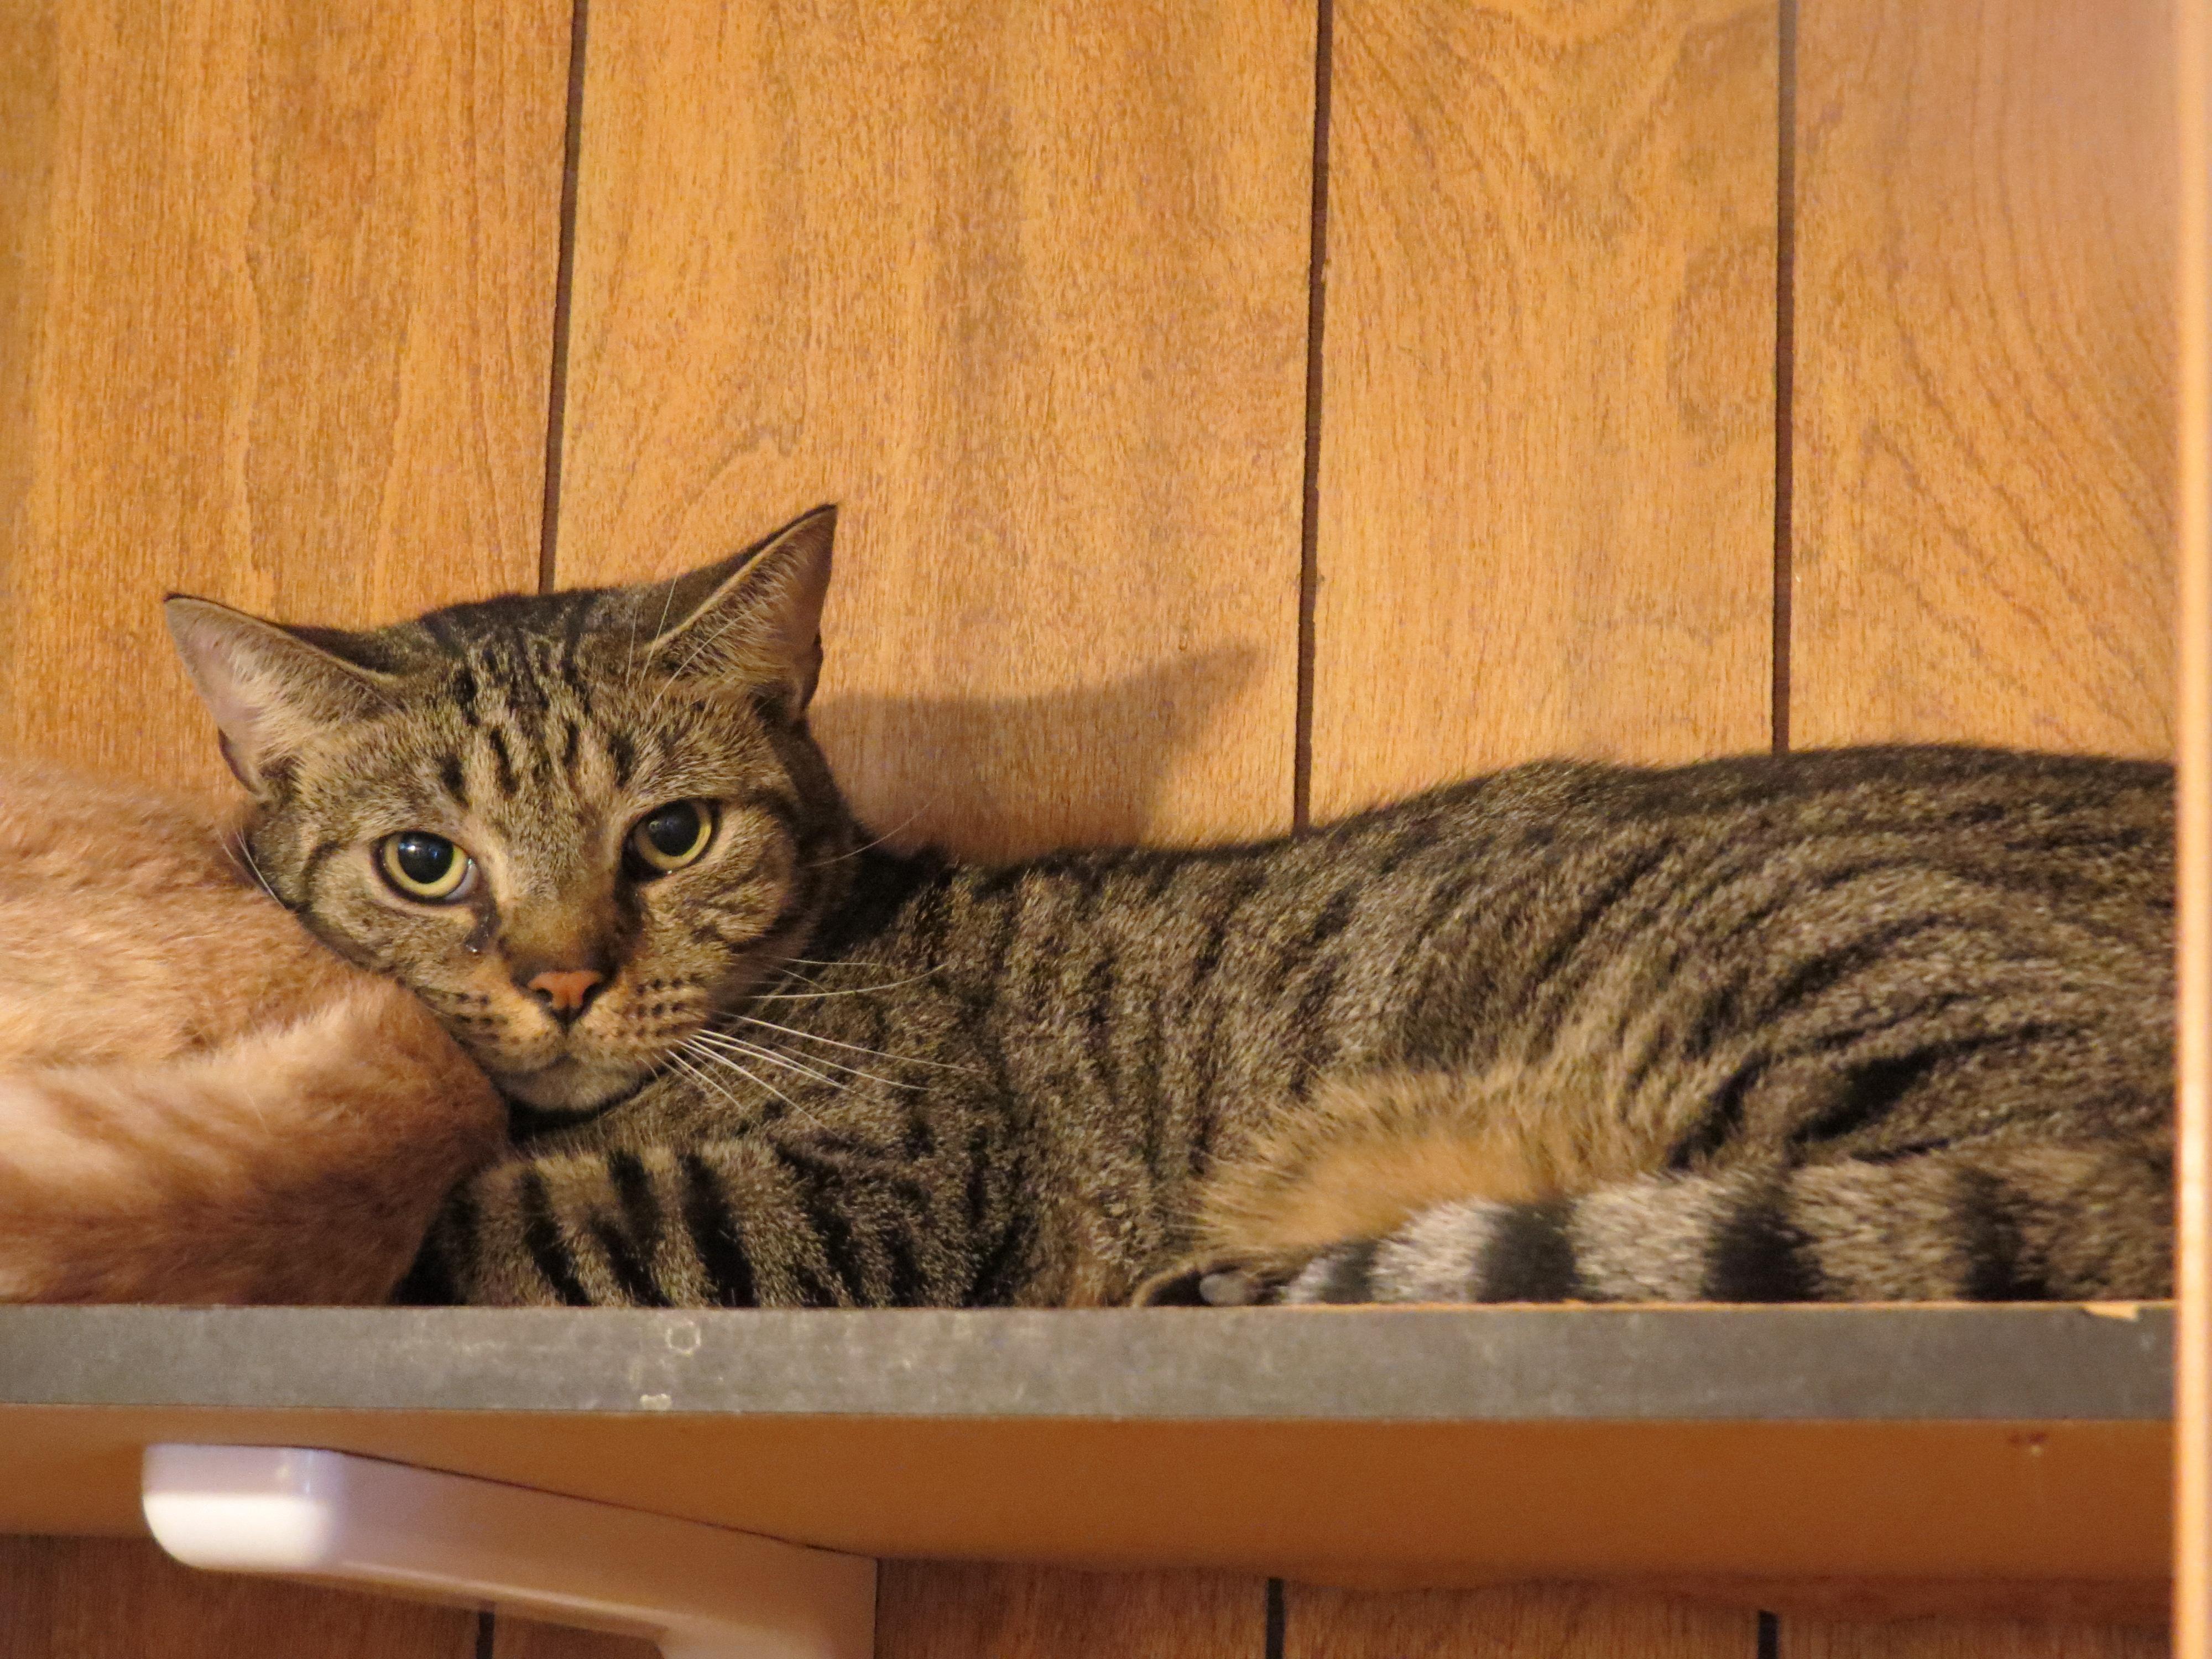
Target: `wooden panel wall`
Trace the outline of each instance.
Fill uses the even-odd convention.
[[[1777,1659],[2164,1659],[2170,1650],[2165,1632],[2132,1629],[2107,1629],[2058,1623],[2028,1624],[1966,1623],[1942,1620],[1918,1620],[1907,1623],[1869,1626],[1832,1626],[1784,1622]]]
[[[1779,15],[1761,0],[1682,0],[1559,6],[1528,0],[1336,0],[1333,31],[1310,765],[1315,812],[1323,817],[1515,760],[1565,751],[1658,763],[1765,745],[1771,725]],[[1390,1659],[1474,1652],[1755,1658],[1757,1614],[1591,1591],[1547,1589],[1408,1595],[1355,1595],[1292,1584],[1285,1590],[1283,1659]]]
[[[474,1659],[477,1622],[473,1615],[386,1598],[194,1571],[167,1559],[150,1541],[102,1539],[7,1539],[0,1556],[0,1659]]]
[[[1134,4],[596,0],[587,16],[562,404],[550,408],[570,7],[84,2],[0,9],[0,742],[204,785],[216,775],[151,605],[168,586],[340,623],[501,588],[634,579],[714,557],[822,499],[845,507],[819,726],[864,812],[883,830],[992,855],[1070,840],[1179,840],[1283,827],[1303,782],[1322,816],[1480,767],[1559,750],[1661,761],[1728,749],[1916,736],[2160,750],[2169,733],[2172,177],[2162,0],[1244,0]],[[2086,1627],[1867,1626],[1704,1609],[1583,1589],[1353,1596],[1260,1580],[900,1564],[884,1575],[881,1652],[1172,1653],[1831,1656],[2144,1651],[2136,1638]],[[0,1547],[1,1651],[286,1652],[316,1620],[289,1591],[180,1580],[142,1546]],[[472,1620],[362,1612],[342,1638],[381,1656],[473,1651]],[[504,1621],[499,1659],[629,1659],[635,1645]],[[1326,272],[1310,268],[1321,124]]]
[[[473,1659],[659,1659],[659,1650],[653,1643],[640,1638],[617,1637],[514,1617],[501,1616],[495,1619],[491,1654],[477,1653]]]
[[[0,745],[204,787],[222,775],[209,727],[174,660],[157,602],[174,587],[304,620],[361,623],[490,591],[535,585],[557,248],[568,29],[567,0],[392,8],[369,1],[52,0],[0,7],[6,187],[0,191]]]
[[[1315,808],[1324,817],[1517,759],[1564,751],[1659,762],[1765,745],[1770,725],[1778,21],[1771,0],[1687,0],[1559,6],[1533,0],[1339,0],[1334,11],[1311,760]]]
[[[564,584],[634,580],[718,557],[820,501],[842,504],[817,727],[862,815],[878,827],[990,855],[1083,840],[1189,839],[1287,828],[1293,777],[1314,16],[1308,3],[987,5],[979,0],[727,6],[720,0],[597,0],[590,14],[556,574]]]
[[[395,8],[368,0],[23,0],[0,7],[0,745],[203,790],[225,783],[211,728],[191,696],[158,614],[162,592],[178,587],[302,619],[364,623],[490,591],[535,586],[559,234],[568,26],[567,0],[491,0]],[[471,1615],[187,1574],[146,1543],[64,1544],[0,1538],[0,1656],[269,1659],[307,1651],[362,1659],[467,1659],[477,1625]]]
[[[2212,1650],[2212,0],[2176,0],[2175,58],[2180,169],[2178,254],[2179,459],[2178,898],[2179,1127],[2178,1231],[2173,1638],[2175,1652],[2192,1656]]]
[[[1282,1659],[1444,1659],[1476,1653],[1533,1659],[1753,1659],[1759,1652],[1757,1613],[1648,1599],[1633,1599],[1576,1587],[1528,1586],[1482,1591],[1375,1593],[1304,1588],[1294,1589],[1285,1626]]]
[[[2164,755],[2172,750],[2174,331],[2172,297],[2175,148],[2169,0],[1800,0],[1790,730],[1800,746],[1890,739],[1961,739]]]
[[[1033,1659],[1142,1654],[1148,1659],[1262,1659],[1267,1650],[1265,1589],[1261,1581],[1222,1575],[1183,1572],[1087,1573],[1050,1569],[889,1564],[878,1599],[877,1659]]]

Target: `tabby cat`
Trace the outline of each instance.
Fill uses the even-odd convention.
[[[411,1285],[416,1296],[500,1303],[854,1305],[1496,1299],[2087,1297],[2162,1296],[2170,1280],[2172,826],[2168,769],[2139,762],[1932,748],[1763,756],[1657,770],[1555,761],[1519,767],[1281,841],[1193,851],[1074,850],[1000,868],[885,851],[853,821],[806,727],[834,522],[824,508],[729,562],[654,586],[497,599],[368,633],[277,627],[198,599],[172,601],[173,626],[256,806],[250,846],[276,892],[343,955],[413,988],[508,1097],[519,1151],[465,1184],[443,1214]]]
[[[24,763],[0,762],[0,1301],[383,1302],[413,1261],[445,1189],[495,1155],[502,1123],[497,1096],[416,998],[332,957],[262,891],[220,825],[191,808],[145,793]]]

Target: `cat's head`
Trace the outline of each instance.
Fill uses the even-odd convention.
[[[556,1114],[590,1112],[631,1092],[715,1012],[738,1000],[793,955],[834,892],[854,837],[849,818],[804,720],[821,663],[818,623],[830,569],[834,509],[823,508],[725,562],[654,586],[495,599],[364,633],[278,625],[199,599],[173,597],[167,617],[191,677],[216,719],[226,757],[257,807],[248,843],[260,878],[322,938],[349,958],[412,988],[512,1097]]]

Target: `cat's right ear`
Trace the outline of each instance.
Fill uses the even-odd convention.
[[[225,761],[246,788],[258,798],[267,792],[270,775],[317,730],[363,716],[392,700],[380,675],[343,660],[283,628],[210,600],[173,594],[164,603],[166,618],[191,678],[217,723]]]
[[[821,617],[829,582],[837,509],[825,505],[799,517],[763,541],[732,557],[652,587],[632,590],[641,614],[660,613],[661,622],[649,649],[676,678],[730,678],[778,696],[794,719],[803,713],[814,692],[822,666]]]

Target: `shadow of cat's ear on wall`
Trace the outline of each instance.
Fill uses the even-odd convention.
[[[967,859],[1018,856],[1063,845],[1103,845],[1191,837],[1162,832],[1163,793],[1195,750],[1232,748],[1218,728],[1221,715],[1261,672],[1264,653],[1254,646],[1227,647],[1164,661],[1103,684],[1000,698],[908,696],[842,690],[836,687],[833,641],[830,672],[810,721],[856,812],[871,830],[896,847],[930,843]]]

